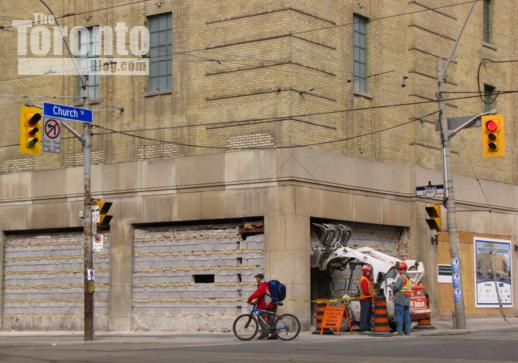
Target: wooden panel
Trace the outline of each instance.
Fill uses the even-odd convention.
[[[475,270],[474,265],[475,261],[474,254],[474,237],[482,237],[498,239],[511,239],[510,236],[494,235],[463,232],[459,232],[462,282],[464,295],[465,311],[467,316],[483,316],[496,315],[500,314],[499,308],[477,308],[475,305]],[[437,279],[435,278],[436,289],[437,293],[436,300],[436,305],[437,313],[442,316],[451,316],[454,310],[453,301],[452,284],[437,283]],[[437,252],[437,264],[451,264],[449,237],[448,233],[439,233],[439,242]],[[512,315],[512,308],[504,309],[506,314]]]

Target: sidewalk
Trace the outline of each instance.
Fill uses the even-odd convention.
[[[419,330],[415,331],[417,335],[424,336],[456,335],[473,333],[478,332],[485,332],[505,330],[518,329],[518,317],[507,317],[508,324],[502,317],[492,317],[488,318],[473,318],[467,319],[467,329],[453,329],[453,325],[451,320],[432,320],[432,325],[437,329]]]
[[[95,341],[85,343],[83,339],[83,332],[59,331],[0,331],[0,345],[21,345],[26,344],[29,338],[32,344],[53,345],[86,344],[108,343],[117,344],[122,343],[148,344],[178,346],[210,346],[243,344],[230,333],[212,333],[200,332],[196,333],[186,332],[136,332],[132,331],[124,332],[96,332]],[[452,329],[452,321],[443,320],[431,321],[435,329],[413,330],[412,335],[416,337],[457,335],[485,332],[503,331],[507,330],[518,332],[518,317],[508,317],[511,326],[501,318],[485,318],[467,319],[467,329],[460,330]],[[320,340],[367,339],[379,339],[368,335],[362,335],[354,331],[352,336],[347,332],[343,332],[338,335],[315,335],[310,332],[302,332],[297,340],[308,341]]]

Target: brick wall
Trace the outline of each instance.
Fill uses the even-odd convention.
[[[93,151],[98,153],[106,163],[220,151],[226,147],[302,145],[343,139],[347,140],[325,144],[320,147],[367,159],[403,163],[439,169],[441,163],[438,134],[434,129],[436,115],[426,117],[423,121],[362,137],[358,136],[394,126],[435,111],[438,105],[432,103],[412,106],[366,109],[374,106],[435,100],[437,59],[448,56],[468,9],[468,4],[433,11],[428,8],[452,4],[446,1],[417,0],[398,2],[382,0],[370,1],[296,0],[246,1],[242,0],[145,2],[103,10],[105,3],[54,0],[49,2],[58,14],[73,13],[78,15],[61,18],[63,25],[110,25],[123,20],[130,26],[146,24],[146,16],[169,11],[173,12],[174,51],[172,92],[154,96],[146,95],[146,77],[136,76],[101,77],[100,103],[91,106],[95,111],[95,124],[127,131],[140,137],[159,139],[191,145],[212,146],[216,149],[184,146],[159,146],[154,142],[95,129]],[[477,91],[476,71],[480,58],[515,59],[518,53],[516,42],[517,25],[512,21],[518,11],[518,6],[512,2],[498,2],[495,7],[494,48],[482,44],[482,5],[478,4],[462,38],[457,54],[449,69],[446,90],[452,92]],[[515,151],[516,129],[513,124],[516,95],[501,95],[497,101],[497,109],[506,115],[507,156],[500,160],[482,159],[479,134],[476,129],[464,131],[453,140],[452,168],[457,173],[512,183],[518,182]],[[4,72],[0,77],[1,93],[35,96],[69,96],[75,93],[75,77],[17,77],[16,33],[2,31],[0,35],[4,51],[0,59]],[[30,162],[13,147],[0,148],[1,173],[26,170],[72,166],[81,146],[75,139],[67,139],[61,156],[41,157]],[[369,97],[354,94],[352,88],[352,22],[354,13],[368,17],[368,78]],[[490,64],[482,68],[481,83],[489,83],[500,89],[512,89],[518,76],[515,64]],[[26,99],[0,97],[0,107],[8,125],[0,137],[0,145],[17,144],[18,108]],[[481,111],[483,106],[478,98],[448,101],[448,116],[470,115]],[[34,9],[29,10],[20,2],[3,2],[0,11],[16,18],[30,18]],[[248,135],[271,135],[269,141],[237,141],[246,139]],[[70,99],[33,98],[34,102],[50,101],[67,103]],[[395,14],[422,10],[411,15],[390,17]],[[448,92],[448,98],[460,95]]]

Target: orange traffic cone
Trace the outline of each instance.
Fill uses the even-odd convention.
[[[374,303],[374,315],[373,324],[370,335],[381,336],[391,336],[390,330],[388,322],[388,313],[386,299],[384,295],[376,296]]]

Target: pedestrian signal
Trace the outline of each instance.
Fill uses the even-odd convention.
[[[113,216],[107,214],[112,205],[112,202],[106,202],[106,201],[102,199],[98,199],[94,201],[97,206],[98,206],[100,215],[99,220],[97,224],[98,228],[108,228]]]
[[[435,205],[428,206],[425,208],[429,218],[426,219],[426,223],[428,224],[429,228],[436,231],[440,231],[442,223],[441,222],[441,205],[439,204],[433,204]]]

